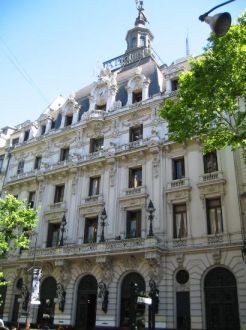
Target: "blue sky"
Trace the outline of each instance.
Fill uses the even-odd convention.
[[[96,73],[102,62],[123,54],[126,49],[125,37],[128,29],[132,28],[137,14],[135,0],[0,0],[0,100],[1,104],[0,117],[0,128],[9,125],[16,125],[29,119],[33,121],[38,117],[55,97],[61,94],[66,97],[83,86],[90,83],[96,79]],[[207,42],[210,30],[208,25],[199,21],[197,17],[223,1],[211,0],[204,1],[194,0],[144,0],[145,13],[150,23],[148,27],[155,36],[153,47],[162,60],[169,65],[173,61],[185,55],[185,42],[187,31],[189,36],[190,52],[194,55],[200,54]],[[213,13],[226,11],[230,12],[234,23],[245,8],[244,0],[237,0],[217,10]]]

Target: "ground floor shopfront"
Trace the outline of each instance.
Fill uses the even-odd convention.
[[[37,263],[42,269],[42,276],[40,284],[40,306],[29,306],[25,283],[28,283],[28,276],[25,270],[25,264],[18,267],[5,266],[4,273],[9,283],[6,290],[2,292],[4,297],[4,304],[1,311],[3,318],[6,322],[25,324],[26,320],[30,318],[31,323],[43,327],[54,328],[60,326],[83,330],[102,329],[148,329],[149,323],[149,306],[142,303],[137,303],[137,298],[151,296],[155,291],[155,329],[162,329],[193,330],[197,329],[218,330],[237,330],[246,329],[246,267],[237,251],[225,253],[221,253],[189,254],[179,253],[167,256],[155,251],[140,256],[132,254],[113,257],[104,257],[70,260],[59,260]]]

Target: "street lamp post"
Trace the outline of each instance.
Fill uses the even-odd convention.
[[[148,237],[152,237],[154,236],[153,231],[153,226],[152,224],[153,220],[154,216],[153,218],[153,214],[155,211],[155,209],[153,204],[151,200],[150,199],[147,209],[148,214],[149,212],[149,222],[150,220],[149,232]]]
[[[31,276],[30,293],[28,294],[27,292],[28,297],[26,313],[26,323],[25,321],[26,326],[26,330],[29,330],[30,328],[30,316],[31,302],[33,290],[33,276],[34,278],[33,272],[35,268],[36,264],[36,255],[37,241],[38,233],[34,231],[30,231],[29,234],[29,236],[31,236],[35,237],[34,249],[33,256],[32,266],[27,272],[32,271]]]
[[[101,221],[100,223],[102,228],[101,233],[100,239],[100,243],[105,242],[104,232],[104,228],[106,224],[105,221],[107,217],[107,216],[106,212],[105,207],[102,212],[100,217]]]
[[[65,228],[66,224],[67,224],[65,215],[63,215],[63,216],[60,227],[61,233],[61,238],[59,244],[59,246],[63,246],[64,244],[64,236]]]
[[[227,12],[217,14],[213,16],[208,16],[208,14],[218,8],[234,1],[236,0],[229,0],[212,8],[212,9],[205,13],[199,16],[199,20],[203,22],[205,21],[205,22],[209,24],[211,28],[218,37],[224,36],[228,31],[231,25],[231,15]]]

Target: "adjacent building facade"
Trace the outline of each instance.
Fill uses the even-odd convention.
[[[34,324],[51,328],[60,326],[86,330],[95,329],[145,329],[155,319],[155,329],[246,329],[246,268],[241,255],[243,227],[245,222],[246,166],[241,153],[227,149],[203,155],[201,146],[196,139],[183,144],[175,144],[168,140],[168,125],[159,116],[159,110],[165,99],[176,96],[178,74],[189,67],[187,58],[180,59],[169,66],[159,64],[152,51],[153,34],[145,27],[146,17],[140,4],[134,28],[126,32],[127,49],[124,55],[105,62],[97,81],[83,88],[67,99],[59,97],[51,105],[36,121],[2,129],[0,137],[0,178],[2,196],[8,192],[21,199],[26,199],[30,206],[37,208],[39,216],[36,236],[32,238],[32,248],[16,252],[1,261],[1,268],[9,285],[2,292],[4,302],[0,311],[5,321],[23,324],[29,319]],[[40,288],[40,305],[32,305],[29,293],[35,290],[31,287],[32,267],[41,269]],[[152,308],[143,302],[149,295],[152,299]]]

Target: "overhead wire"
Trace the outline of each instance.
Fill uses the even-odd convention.
[[[47,98],[41,90],[37,84],[28,73],[20,62],[17,58],[16,56],[10,48],[6,43],[0,35],[0,40],[2,44],[5,47],[2,47],[4,53],[10,62],[12,63],[15,68],[26,81],[38,94],[42,99],[45,103],[45,104],[49,103],[48,99]]]

